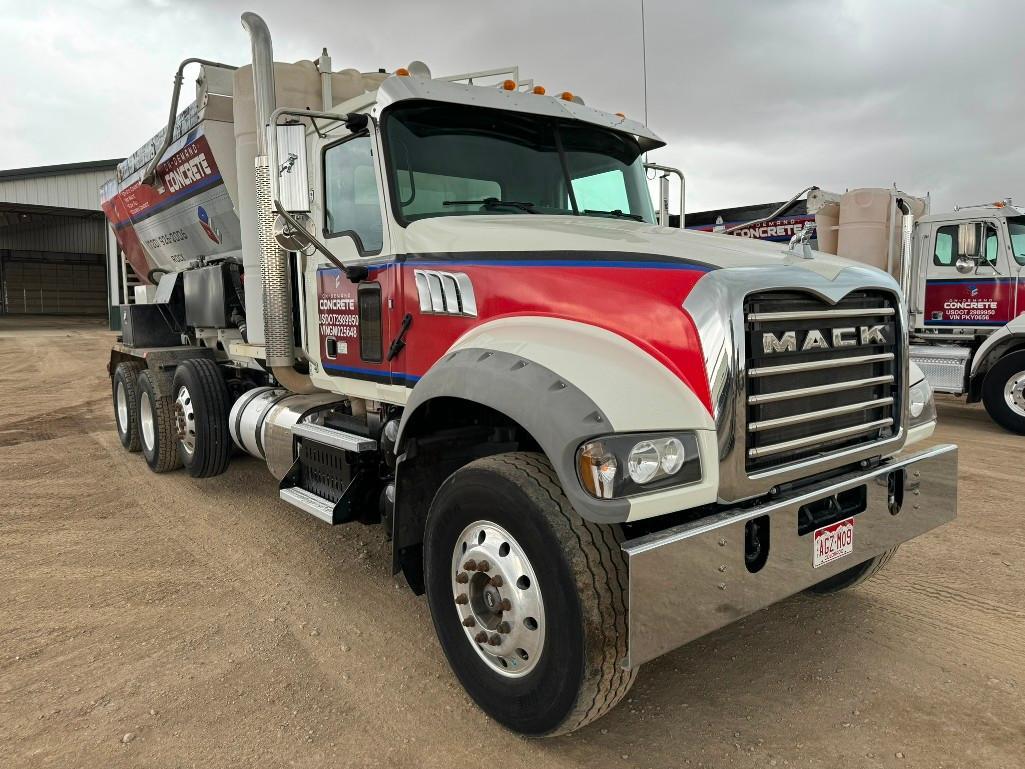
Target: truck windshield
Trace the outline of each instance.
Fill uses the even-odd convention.
[[[593,125],[533,115],[485,108],[421,102],[414,105],[394,107],[384,120],[384,131],[397,218],[408,222],[429,217],[502,214],[513,215],[537,214],[618,218],[654,223],[654,215],[638,144],[632,137]]]
[[[1013,256],[1019,265],[1025,265],[1025,217],[1013,217],[1007,219],[1007,223]]]

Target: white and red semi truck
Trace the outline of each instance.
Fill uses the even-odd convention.
[[[912,359],[936,391],[965,397],[968,403],[981,401],[994,421],[1012,432],[1025,435],[1025,210],[1007,200],[961,207],[946,213],[929,213],[929,198],[915,197],[895,189],[859,188],[839,194],[812,187],[786,203],[758,205],[688,215],[688,227],[762,240],[789,242],[796,235],[810,240],[820,250],[884,269],[899,281],[907,301]]]
[[[485,711],[508,728],[533,736],[570,732],[607,712],[627,693],[641,663],[802,590],[829,593],[851,587],[875,573],[902,543],[952,519],[956,514],[957,447],[942,444],[913,454],[905,447],[933,428],[927,393],[910,386],[905,306],[897,281],[881,271],[829,256],[657,226],[642,159],[664,143],[646,126],[520,79],[517,69],[435,79],[420,62],[394,72],[333,71],[325,51],[317,62],[273,63],[270,34],[259,16],[244,14],[254,61],[241,68],[195,59],[182,62],[166,130],[122,164],[104,192],[104,208],[130,264],[154,286],[122,308],[123,334],[109,360],[117,433],[159,473],[183,466],[197,479],[224,473],[236,447],[267,462],[283,500],[329,524],[382,523],[393,544],[393,569],[427,597],[438,638],[456,676]],[[176,115],[183,68],[201,65],[195,104]]]

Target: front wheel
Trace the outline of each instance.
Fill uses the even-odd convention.
[[[982,395],[985,408],[994,421],[1009,431],[1025,435],[1025,351],[1018,351],[1005,356],[996,363],[987,374],[983,383]]]
[[[627,571],[618,527],[597,525],[582,520],[571,508],[548,461],[539,454],[516,452],[480,459],[456,471],[440,488],[430,509],[425,536],[425,573],[427,596],[438,637],[452,669],[470,696],[494,719],[510,729],[533,737],[568,733],[604,715],[627,693],[637,673],[622,667],[627,651]]]
[[[859,585],[878,573],[889,561],[897,551],[897,546],[878,556],[826,579],[808,588],[809,592],[821,595],[836,593]]]

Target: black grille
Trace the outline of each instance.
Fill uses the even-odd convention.
[[[882,292],[853,292],[834,306],[806,293],[779,291],[750,295],[745,302],[747,361],[747,422],[746,467],[749,474],[796,462],[829,455],[842,450],[885,440],[897,433],[900,412],[900,343],[899,308],[892,296]]]

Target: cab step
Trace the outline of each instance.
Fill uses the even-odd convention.
[[[310,440],[317,443],[350,452],[359,453],[377,450],[377,441],[370,438],[312,423],[300,423],[293,428],[292,433],[295,438]]]
[[[334,525],[339,522],[335,520],[335,503],[334,503],[300,487],[294,486],[280,489],[279,494],[281,499],[327,523]]]

